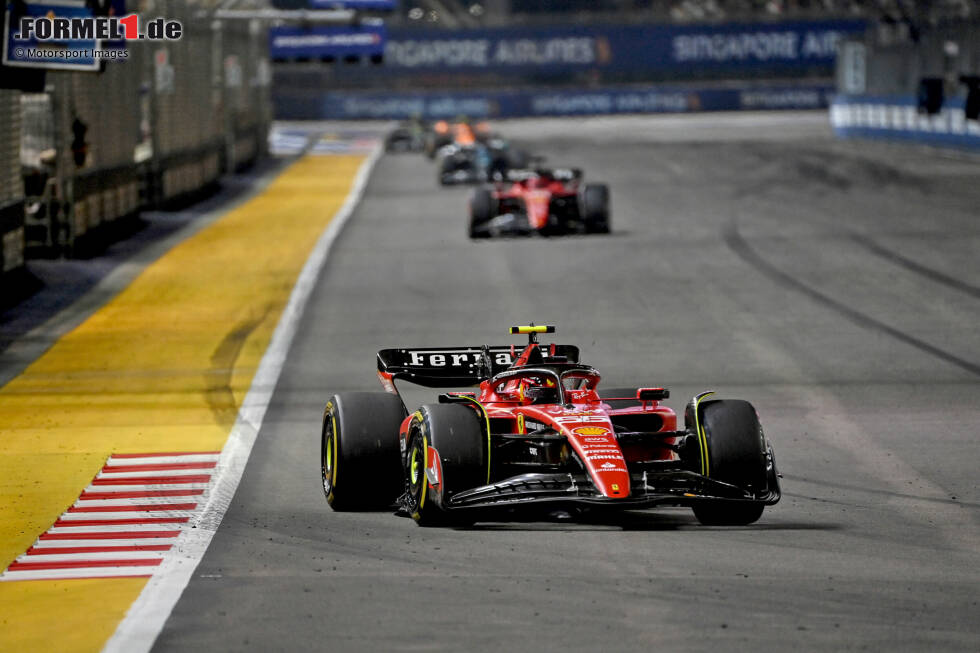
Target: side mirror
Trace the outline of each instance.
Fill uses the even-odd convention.
[[[669,398],[670,394],[668,389],[660,387],[656,388],[638,388],[636,398],[642,401],[657,401]]]

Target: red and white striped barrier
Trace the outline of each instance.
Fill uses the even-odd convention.
[[[172,551],[181,533],[191,527],[203,508],[220,452],[191,453],[123,454],[111,456],[98,474],[69,509],[0,575],[0,581],[88,578],[151,577]]]

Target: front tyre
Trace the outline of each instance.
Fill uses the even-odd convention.
[[[399,397],[385,392],[348,392],[334,395],[326,404],[321,431],[321,478],[327,502],[335,511],[384,509],[393,504],[402,490],[400,463],[399,428],[405,416],[405,409]]]
[[[697,412],[697,422],[688,421],[688,427],[694,427],[702,445],[701,473],[709,478],[734,485],[755,496],[763,496],[767,491],[769,478],[766,440],[755,410],[751,404],[742,400],[712,400],[689,406],[686,416],[694,417],[693,410]],[[762,501],[716,500],[704,500],[693,503],[693,511],[700,523],[707,525],[745,525],[753,523],[761,517],[765,506]]]
[[[485,484],[488,478],[486,437],[479,416],[473,408],[459,404],[433,404],[424,406],[413,415],[408,434],[409,440],[405,462],[406,492],[406,510],[420,526],[462,525],[473,521],[463,514],[448,512],[445,506],[455,493]]]

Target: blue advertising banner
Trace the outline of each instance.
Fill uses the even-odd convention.
[[[321,59],[327,57],[340,58],[350,56],[363,57],[382,56],[386,44],[384,24],[365,24],[350,26],[324,26],[304,27],[292,26],[274,27],[269,29],[269,49],[271,59]]]
[[[528,90],[414,93],[326,91],[315,95],[278,93],[275,98],[276,118],[287,120],[320,119],[404,119],[416,114],[429,119],[448,118],[464,115],[474,118],[498,118],[536,116],[575,116],[630,113],[671,113],[701,111],[740,110],[825,109],[834,91],[833,85],[806,84],[783,86],[746,86],[739,88],[667,88],[656,86],[645,87],[542,91]]]
[[[52,69],[96,71],[100,68],[99,56],[96,51],[100,49],[100,43],[93,38],[54,40],[39,40],[35,34],[20,35],[20,21],[21,17],[36,18],[51,16],[61,18],[91,18],[94,12],[82,2],[56,1],[47,1],[16,5],[8,4],[6,8],[2,64],[6,66]]]
[[[837,42],[844,36],[865,31],[867,23],[859,20],[702,25],[592,26],[543,28],[536,27],[435,32],[390,31],[385,51],[385,68],[391,72],[420,71],[504,71],[524,68],[569,69],[600,67],[620,69],[667,70],[765,67],[798,68],[816,65],[831,65],[835,59]]]

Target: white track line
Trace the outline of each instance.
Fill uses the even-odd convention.
[[[145,510],[141,511],[113,512],[69,512],[60,516],[59,521],[63,523],[71,521],[100,521],[146,519],[179,518],[185,518],[193,516],[197,511],[191,510]]]
[[[18,559],[18,563],[33,562],[53,563],[64,562],[80,562],[114,560],[136,560],[161,559],[166,552],[162,551],[119,551],[99,552],[48,554],[46,549],[44,553],[30,552],[24,557]]]
[[[24,571],[7,571],[8,580],[13,581],[40,580],[62,580],[92,578],[148,577],[156,573],[159,567],[153,566],[92,568],[76,569],[63,569]]]
[[[84,493],[106,493],[119,492],[169,490],[203,490],[208,488],[208,483],[198,482],[192,483],[166,484],[126,484],[90,485],[85,488]]]
[[[205,469],[197,469],[154,470],[144,471],[136,471],[132,470],[124,471],[110,471],[110,469],[105,469],[97,474],[96,479],[107,479],[118,480],[133,479],[136,483],[141,479],[153,477],[167,477],[198,476],[209,475],[213,472],[213,468]]]
[[[39,540],[33,544],[32,549],[47,549],[89,547],[147,546],[154,545],[173,545],[177,539],[173,537],[162,537],[160,538],[135,538],[129,539],[123,538],[101,539],[76,539],[54,540],[49,539]]]
[[[181,524],[177,523],[152,523],[148,524],[130,524],[87,526],[78,525],[72,526],[53,526],[46,531],[46,534],[67,535],[77,536],[82,533],[103,533],[128,532],[163,531],[176,531],[181,528]]]
[[[108,498],[114,499],[133,498],[145,498],[149,499],[174,497],[181,498],[195,497],[200,498],[206,493],[207,487],[193,488],[184,486],[164,489],[156,488],[148,488],[141,486],[137,489],[120,490],[118,485],[110,489],[97,489],[90,485],[80,495],[77,501],[87,501],[102,500]]]
[[[239,412],[236,422],[222,452],[215,472],[214,485],[204,509],[195,528],[184,530],[177,541],[178,555],[168,555],[158,572],[153,575],[102,650],[106,653],[143,653],[149,651],[207,549],[235,493],[266,412],[303,312],[332,246],[363,195],[369,176],[383,149],[379,141],[359,169],[346,200],[316,243],[300,274]]]
[[[179,464],[217,462],[220,454],[176,454],[152,456],[145,456],[123,457],[116,455],[106,464],[110,466],[150,465],[155,464]]]
[[[118,507],[122,509],[128,506],[148,506],[147,510],[152,510],[158,505],[187,504],[197,504],[199,496],[153,497],[142,497],[107,499],[78,499],[71,508],[78,510],[92,508],[99,508]],[[100,514],[96,512],[88,514]]]

